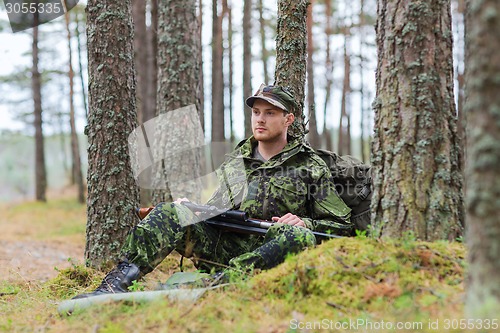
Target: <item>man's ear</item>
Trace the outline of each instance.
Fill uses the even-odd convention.
[[[288,113],[286,116],[287,120],[286,118],[286,125],[288,126],[292,124],[294,122],[295,118],[294,114],[292,113]]]

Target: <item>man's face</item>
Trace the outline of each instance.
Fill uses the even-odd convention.
[[[252,109],[252,116],[251,118],[253,134],[256,140],[260,141],[269,142],[277,141],[281,138],[286,138],[287,127],[293,122],[293,114],[287,113],[283,110],[263,100],[255,100]]]

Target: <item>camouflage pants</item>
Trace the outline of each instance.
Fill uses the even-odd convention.
[[[197,268],[207,271],[212,269],[219,270],[221,265],[227,265],[238,268],[257,268],[264,269],[273,267],[284,261],[287,254],[300,252],[307,247],[314,246],[316,242],[315,237],[309,229],[287,225],[277,224],[271,227],[264,237],[222,231],[204,222],[198,222],[196,215],[184,206],[174,203],[160,203],[128,234],[121,254],[140,268],[142,273],[146,274],[153,270],[165,257],[175,249],[181,254],[187,257],[194,257]]]

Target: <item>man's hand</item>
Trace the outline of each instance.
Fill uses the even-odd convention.
[[[287,214],[281,217],[272,217],[272,221],[274,222],[286,224],[296,226],[305,227],[305,223],[297,216],[293,214],[289,213],[287,213]]]

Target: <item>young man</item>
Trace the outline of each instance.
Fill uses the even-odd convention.
[[[287,130],[294,120],[293,109],[295,105],[293,96],[282,87],[261,85],[258,91],[245,101],[252,109],[251,119],[253,136],[239,144],[218,170],[219,187],[207,204],[226,209],[239,209],[247,212],[250,217],[276,221],[264,236],[248,235],[224,231],[197,220],[197,216],[181,203],[184,199],[179,199],[172,203],[162,203],[156,206],[128,235],[121,253],[123,259],[105,278],[101,285],[93,293],[81,295],[77,298],[109,293],[126,292],[133,281],[152,271],[173,249],[187,257],[193,257],[197,268],[209,271],[229,266],[241,270],[253,268],[265,269],[273,267],[282,262],[288,253],[296,253],[317,243],[310,230],[333,233],[339,235],[351,235],[354,229],[350,221],[350,210],[340,198],[335,190],[328,167],[301,138],[293,138],[287,135]]]

